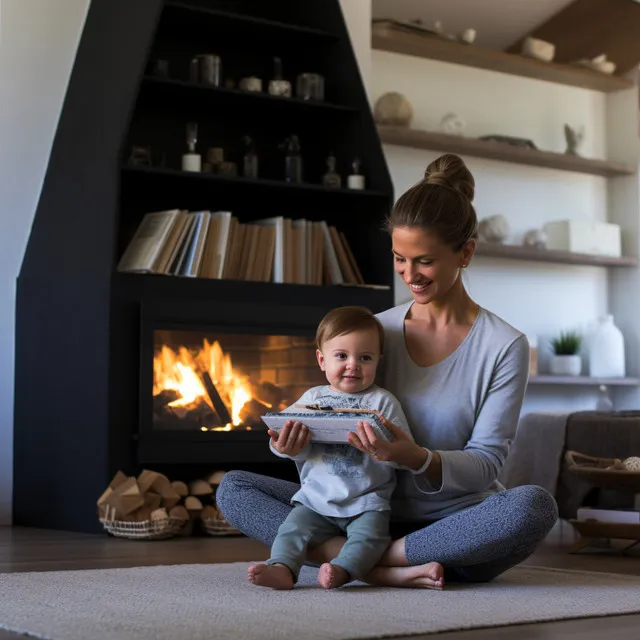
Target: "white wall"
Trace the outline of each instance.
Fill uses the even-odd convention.
[[[357,60],[366,91],[369,92],[371,79],[371,31],[372,9],[371,0],[340,0],[340,4]]]
[[[10,524],[11,515],[13,426],[15,300],[16,282],[39,195],[70,73],[90,0],[2,0],[0,11],[0,284],[0,524]]]
[[[584,156],[607,157],[607,98],[600,93],[440,62],[374,50],[372,56],[371,103],[387,91],[399,91],[409,99],[414,108],[413,129],[438,130],[442,116],[452,111],[467,120],[465,135],[502,134],[532,139],[539,149],[561,152],[565,149],[563,125],[585,126],[586,135],[581,152]],[[516,261],[476,257],[466,274],[466,283],[471,296],[481,305],[493,311],[527,334],[541,337],[542,371],[548,362],[548,340],[561,330],[572,328],[583,329],[609,309],[607,271],[598,268]],[[608,213],[608,184],[604,178],[533,167],[513,165],[483,159],[467,158],[467,163],[476,180],[475,206],[480,219],[496,214],[505,214],[511,227],[507,242],[520,243],[524,233],[549,221],[568,218],[605,221]],[[592,388],[557,388],[529,386],[524,412],[536,410],[560,411],[595,408],[596,390]],[[440,153],[385,145],[385,151],[392,175],[397,197],[422,178],[426,165]],[[402,281],[397,279],[396,296],[398,302],[410,299]]]

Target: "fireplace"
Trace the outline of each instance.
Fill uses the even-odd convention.
[[[260,417],[268,411],[279,411],[291,405],[307,388],[327,382],[317,364],[313,331],[275,331],[256,326],[233,327],[214,326],[184,329],[182,324],[172,324],[152,319],[143,319],[142,334],[140,396],[140,428],[138,442],[138,460],[142,464],[257,462],[273,462],[273,455],[268,448],[266,428]]]

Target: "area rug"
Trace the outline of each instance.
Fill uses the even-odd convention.
[[[179,565],[81,571],[0,574],[0,628],[51,640],[179,640],[271,640],[366,639],[436,633],[445,631],[640,612],[640,577],[519,566],[489,584],[451,585],[443,591],[375,588],[359,584],[328,592],[315,585],[317,570],[304,568],[299,585],[293,591],[283,592],[254,586],[247,582],[247,562],[211,565]]]

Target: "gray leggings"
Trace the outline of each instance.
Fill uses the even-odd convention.
[[[406,535],[405,548],[408,563],[413,566],[437,560],[444,566],[446,580],[452,582],[487,582],[529,557],[555,524],[558,516],[557,506],[553,497],[540,486],[525,485],[494,494],[478,504],[424,526],[425,523],[392,523],[392,536],[396,538]],[[271,547],[279,527],[291,510],[290,500],[300,486],[291,482],[243,471],[231,471],[226,474],[216,492],[217,505],[227,521],[248,536]]]

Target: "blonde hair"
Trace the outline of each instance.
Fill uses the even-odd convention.
[[[359,330],[376,329],[378,333],[379,339],[380,354],[383,354],[384,342],[384,330],[382,325],[368,308],[357,306],[345,306],[334,309],[325,315],[319,324],[316,334],[316,342],[317,348],[321,350],[324,343],[336,337],[354,332]]]
[[[443,154],[427,166],[423,179],[404,193],[395,204],[386,222],[387,231],[391,233],[395,227],[410,227],[427,229],[436,233],[442,241],[456,251],[460,250],[468,241],[478,237],[478,223],[476,213],[472,203],[475,191],[475,180],[462,159],[455,154]]]

